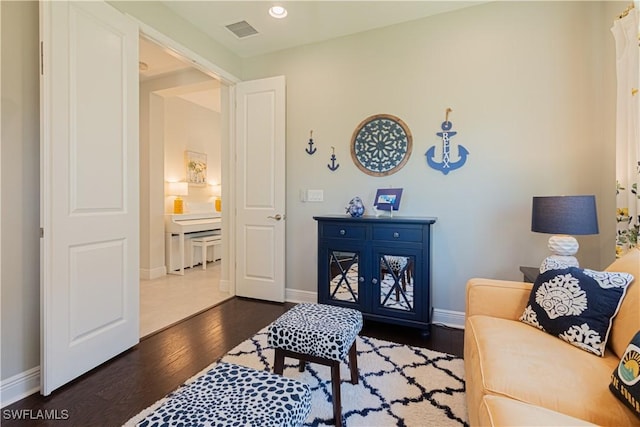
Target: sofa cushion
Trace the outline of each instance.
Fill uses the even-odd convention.
[[[640,417],[640,332],[638,332],[631,341],[628,346],[618,365],[612,375],[612,381],[610,385],[610,389],[612,393]]]
[[[605,271],[611,271],[626,272],[631,274],[638,279],[628,286],[627,292],[619,311],[615,318],[612,326],[609,346],[618,357],[622,357],[628,344],[636,332],[640,330],[640,316],[638,313],[640,305],[640,265],[640,249],[634,248],[620,258],[615,260]]]
[[[612,324],[612,320],[618,311],[628,285],[634,279],[630,273],[602,272],[574,267],[542,271],[533,285],[528,304],[520,320],[570,343],[575,346],[599,356],[603,356]]]
[[[603,358],[596,357],[548,334],[544,333],[521,322],[478,315],[467,319],[465,336],[465,371],[470,378],[468,382],[468,393],[473,398],[470,404],[478,406],[469,409],[470,415],[480,407],[482,396],[479,401],[475,397],[486,395],[497,395],[539,406],[599,425],[622,426],[638,424],[633,412],[618,401],[608,389],[611,375],[619,359],[608,350]]]
[[[496,396],[484,396],[480,410],[480,419],[479,424],[483,426],[517,426],[521,427],[528,426],[534,427],[547,426],[594,426],[594,424],[554,411],[514,400]]]

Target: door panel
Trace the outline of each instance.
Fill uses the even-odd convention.
[[[285,79],[281,76],[267,79],[239,83],[236,87],[236,141],[237,153],[236,186],[237,216],[236,239],[236,294],[240,296],[283,302],[285,292]]]
[[[138,87],[138,26],[104,2],[41,2],[41,37],[43,44],[43,73],[41,77],[42,181],[42,237],[41,332],[41,393],[47,395],[62,385],[136,344],[139,337],[139,274]]]

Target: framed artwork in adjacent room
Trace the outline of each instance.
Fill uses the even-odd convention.
[[[185,151],[186,173],[186,181],[192,185],[206,185],[207,181],[207,156],[205,153],[201,153],[190,151]]]

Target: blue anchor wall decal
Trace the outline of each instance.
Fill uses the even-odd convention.
[[[309,144],[309,147],[304,150],[310,155],[313,155],[317,150],[317,148],[313,146],[314,142],[312,136],[313,132],[311,129],[310,134],[310,136],[308,144]]]
[[[331,160],[331,164],[327,164],[327,167],[332,171],[334,171],[338,169],[340,165],[338,164],[336,164],[335,147],[332,146],[332,154],[330,160]]]
[[[425,154],[428,165],[432,168],[440,171],[446,175],[452,170],[458,169],[464,165],[470,152],[463,146],[458,144],[458,152],[459,160],[452,162],[450,157],[451,151],[450,142],[450,138],[456,135],[457,131],[451,131],[452,124],[448,119],[449,114],[453,110],[447,107],[445,119],[441,126],[442,132],[437,132],[436,135],[442,138],[443,149],[442,154],[442,161],[439,163],[434,160],[435,152],[435,146],[430,147]]]

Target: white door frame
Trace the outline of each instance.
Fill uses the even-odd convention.
[[[235,293],[235,233],[236,223],[234,214],[236,203],[232,184],[236,171],[236,146],[228,142],[235,140],[235,84],[241,80],[193,51],[131,15],[126,14],[138,24],[140,35],[161,46],[168,48],[188,62],[196,69],[218,80],[228,88],[228,98],[225,100],[225,90],[221,91],[221,103],[223,107],[221,113],[221,123],[225,123],[229,127],[222,130],[221,158],[222,162],[221,169],[222,192],[225,196],[224,203],[225,209],[222,210],[223,235],[221,271],[220,288],[224,291],[228,291],[233,297]]]

